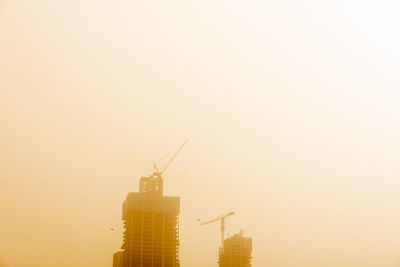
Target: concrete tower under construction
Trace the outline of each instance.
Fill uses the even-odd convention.
[[[221,267],[251,267],[252,239],[248,237],[244,237],[242,232],[233,236],[224,240],[223,249],[220,250],[219,265]]]
[[[160,172],[155,172],[149,177],[141,177],[139,185],[139,192],[134,192],[128,193],[127,197],[123,204],[122,215],[125,230],[123,236],[122,254],[121,267],[179,267],[179,215],[180,201],[179,197],[163,196],[163,180]]]

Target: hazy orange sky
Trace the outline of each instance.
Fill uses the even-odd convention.
[[[190,141],[165,174],[165,194],[181,196],[180,235],[180,258],[183,267],[216,266],[219,237],[219,224],[200,227],[197,219],[209,219],[230,211],[238,212],[227,220],[227,231],[232,234],[244,229],[245,234],[253,238],[253,267],[398,267],[400,263],[400,63],[399,3],[395,1],[291,1],[287,0],[271,1],[158,1],[106,0],[62,1],[1,0],[0,8],[0,266],[5,267],[112,267],[112,255],[122,243],[121,205],[129,191],[138,191],[138,178],[151,173],[153,162],[176,149],[186,137]]]

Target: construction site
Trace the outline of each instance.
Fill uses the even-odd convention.
[[[141,177],[139,181],[139,192],[130,192],[123,203],[122,210],[122,219],[124,224],[123,240],[121,250],[113,254],[113,267],[180,267],[179,254],[179,224],[180,198],[175,196],[164,196],[163,191],[163,180],[162,175],[183,148],[187,141],[185,141],[171,157],[165,166],[160,171],[155,163],[153,166],[153,174],[147,177]],[[220,231],[221,243],[219,248],[217,264],[221,267],[251,267],[252,238],[244,237],[242,232],[231,237],[225,238],[225,223],[226,218],[235,214],[235,212],[231,212],[200,224],[201,227],[216,222],[220,222]]]

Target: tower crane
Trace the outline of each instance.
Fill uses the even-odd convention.
[[[161,176],[169,166],[176,157],[181,151],[187,142],[189,140],[185,140],[180,146],[176,152],[174,153],[166,164],[162,169],[161,172],[158,168],[156,164],[157,163],[153,163],[153,173],[158,175]]]
[[[202,226],[209,224],[214,222],[221,221],[221,249],[223,252],[224,245],[224,241],[225,223],[225,218],[227,217],[235,214],[235,212],[231,212],[224,215],[222,215],[216,218],[206,222],[199,224]]]
[[[147,177],[141,177],[139,184],[139,192],[144,193],[150,193],[162,195],[163,193],[163,182],[162,175],[176,157],[183,148],[184,146],[187,142],[187,140],[185,140],[178,149],[171,157],[165,166],[160,171],[155,163],[153,163],[153,173],[151,176]]]

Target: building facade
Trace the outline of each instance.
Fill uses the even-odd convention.
[[[219,264],[220,267],[251,267],[252,239],[248,237],[244,237],[242,232],[231,237],[224,240],[224,246],[220,249]]]
[[[163,196],[163,181],[159,173],[154,173],[149,177],[142,177],[140,180],[139,192],[133,192],[129,193],[123,205],[122,216],[125,230],[123,235],[122,256],[122,267],[179,267],[179,217],[180,201],[179,197]]]

